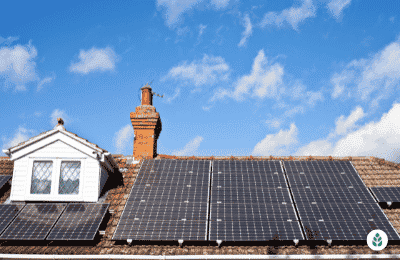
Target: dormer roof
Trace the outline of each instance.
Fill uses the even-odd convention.
[[[109,152],[106,150],[101,148],[95,144],[90,142],[87,140],[73,133],[66,130],[63,124],[65,124],[61,118],[58,118],[58,124],[51,130],[42,133],[16,145],[10,148],[3,150],[3,154],[4,153],[9,156],[11,160],[16,160],[27,153],[22,152],[23,149],[50,137],[60,134],[85,146],[92,149],[94,151],[90,154],[96,154],[100,156],[102,154],[106,154]],[[60,138],[61,136],[57,137]]]

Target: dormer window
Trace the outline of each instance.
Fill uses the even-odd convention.
[[[78,194],[79,192],[79,182],[81,166],[81,162],[79,161],[62,161],[61,164],[60,176],[59,181],[59,194]]]
[[[11,201],[40,201],[87,202],[97,202],[110,175],[117,166],[110,153],[94,144],[66,130],[62,118],[57,119],[58,124],[52,130],[44,132],[28,140],[6,150],[2,151],[14,161],[13,179],[10,198]]]
[[[32,169],[30,189],[30,194],[35,195],[79,195],[80,179],[81,174],[82,158],[78,159],[79,158],[74,159],[64,160],[56,158],[47,158],[43,160],[39,160],[35,158],[32,158]]]
[[[53,167],[53,162],[51,161],[34,161],[33,164],[32,176],[31,187],[31,194],[50,194],[51,190],[51,183]]]

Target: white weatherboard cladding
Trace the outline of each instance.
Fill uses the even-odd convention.
[[[88,158],[84,178],[83,197],[84,201],[91,202],[96,202],[98,199],[99,173],[99,171],[100,165],[98,161],[94,159],[90,158]]]
[[[10,199],[13,200],[24,200],[25,186],[26,180],[29,178],[27,169],[28,169],[28,157],[24,157],[19,159],[14,162],[13,176],[12,181],[11,192]]]

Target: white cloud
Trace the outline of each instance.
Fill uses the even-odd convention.
[[[303,156],[326,156],[333,155],[332,152],[332,144],[330,141],[326,140],[316,140],[318,141],[313,141],[311,142],[307,145],[300,148],[296,153],[296,155]]]
[[[302,6],[295,8],[297,7],[292,7],[284,10],[279,14],[276,12],[269,12],[265,14],[263,19],[260,25],[264,27],[268,25],[275,25],[281,27],[284,21],[290,23],[293,29],[298,30],[298,24],[303,21],[307,18],[311,17],[315,17],[316,13],[316,9],[313,4],[311,0],[303,0]]]
[[[279,94],[278,90],[278,86],[282,83],[283,71],[283,67],[277,63],[269,66],[263,50],[260,50],[254,61],[252,66],[252,70],[250,74],[240,77],[235,84],[235,90],[231,92],[225,89],[218,89],[214,94],[210,101],[215,101],[215,100],[224,98],[225,96],[229,96],[239,101],[244,99],[246,95],[251,94],[248,92],[252,92],[252,96],[261,98],[268,97],[277,97]]]
[[[388,113],[383,114],[379,122],[370,122],[359,129],[349,134],[337,142],[332,153],[338,156],[356,155],[359,156],[375,156],[389,160],[393,160],[395,155],[391,153],[400,147],[400,104],[394,104]]]
[[[273,134],[267,135],[261,142],[257,143],[251,155],[263,156],[278,155],[286,155],[292,146],[298,142],[297,138],[298,130],[294,123],[292,123],[289,130],[280,130],[277,134]]]
[[[118,60],[117,54],[109,47],[102,49],[98,49],[94,47],[91,49],[86,51],[84,50],[80,50],[79,57],[80,61],[71,65],[69,70],[76,73],[87,74],[94,71],[101,71],[114,70],[115,64]]]
[[[192,83],[197,87],[204,85],[212,85],[220,81],[224,81],[228,80],[229,76],[229,66],[222,57],[216,57],[212,56],[204,55],[202,60],[198,60],[192,61],[189,65],[186,60],[180,65],[172,68],[169,72],[167,76],[163,78],[163,80],[170,79],[190,81]]]
[[[266,123],[269,127],[277,129],[281,127],[282,123],[282,120],[278,119],[279,118],[276,118],[272,119],[266,120]]]
[[[200,38],[203,34],[205,30],[207,27],[207,25],[200,24],[199,27],[199,33],[198,38]]]
[[[244,22],[245,30],[242,34],[242,37],[238,45],[240,47],[244,46],[245,45],[247,40],[252,34],[252,25],[248,14],[246,14],[246,16],[244,18]]]
[[[188,143],[186,144],[184,148],[178,151],[173,152],[172,154],[178,156],[188,156],[195,155],[195,154],[198,149],[200,145],[203,140],[203,137],[199,136],[197,136]]]
[[[349,6],[351,2],[351,0],[331,0],[327,5],[328,10],[330,11],[333,16],[337,19],[339,18],[343,10]]]
[[[24,46],[18,45],[11,47],[4,47],[0,48],[0,78],[5,78],[5,86],[15,85],[15,91],[22,91],[26,90],[25,84],[32,81],[36,81],[38,77],[35,70],[36,68],[36,64],[33,60],[37,57],[37,49],[30,43]]]
[[[395,17],[392,16],[392,17],[389,18],[389,19],[393,24],[395,20]]]
[[[336,122],[336,128],[334,134],[331,134],[325,139],[314,141],[299,149],[296,154],[298,155],[343,156],[374,156],[388,160],[397,160],[399,157],[400,137],[400,104],[395,103],[388,113],[383,114],[381,118],[378,122],[369,122],[353,131],[351,131],[354,127],[357,121],[364,117],[364,113],[359,106],[354,110],[346,120],[341,116]],[[343,135],[336,143],[333,138],[339,135]]]
[[[229,0],[211,0],[212,5],[214,5],[217,9],[221,9],[226,7],[229,3]]]
[[[53,128],[54,127],[57,125],[57,118],[62,118],[64,122],[64,128],[66,124],[71,122],[71,120],[69,116],[68,116],[64,110],[55,109],[50,116],[50,124]]]
[[[397,87],[400,81],[400,46],[398,42],[395,42],[390,44],[381,51],[368,59],[354,60],[347,65],[345,67],[340,73],[335,73],[331,78],[331,82],[333,86],[332,94],[332,98],[336,99],[337,98],[354,97],[370,103],[371,107],[375,108],[379,106],[379,102],[388,98],[394,91]],[[372,93],[374,98],[371,100]]]
[[[43,79],[39,82],[37,87],[37,91],[40,91],[43,87],[44,84],[47,84],[51,82],[55,79],[55,76],[51,76],[53,77],[47,77]]]
[[[361,119],[365,116],[365,114],[360,106],[357,106],[351,113],[347,118],[347,120],[342,114],[336,121],[336,126],[335,133],[339,135],[345,134],[356,126],[355,123]]]
[[[163,6],[166,10],[165,14],[166,24],[169,28],[175,28],[177,24],[184,22],[182,17],[184,13],[189,11],[199,4],[205,1],[203,0],[157,0],[157,7]],[[230,0],[210,0],[211,6],[218,10],[222,9],[228,6]]]
[[[18,129],[15,133],[13,137],[9,138],[9,139],[3,136],[2,138],[3,144],[3,146],[1,150],[5,149],[8,149],[17,145],[20,143],[25,141],[32,137],[35,133],[35,132],[36,131],[27,129],[21,126],[20,125]],[[3,155],[2,151],[0,151],[2,153]]]
[[[128,124],[122,128],[116,133],[115,132],[114,141],[114,145],[116,149],[116,153],[123,153],[126,148],[128,145],[132,145],[132,150],[133,148],[133,142],[134,132],[133,128],[131,124]]]
[[[180,90],[178,87],[175,91],[175,92],[174,96],[170,97],[169,96],[166,100],[166,103],[170,103],[179,96],[180,92]]]
[[[166,22],[167,26],[171,28],[175,26],[177,23],[181,22],[182,18],[181,18],[183,13],[192,9],[195,5],[199,3],[204,0],[157,0],[157,6],[164,6],[166,9]]]
[[[11,36],[7,38],[4,38],[0,36],[0,44],[9,45],[13,42],[18,40],[20,38],[18,37],[11,37]]]

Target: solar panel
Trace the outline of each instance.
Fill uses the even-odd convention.
[[[35,204],[26,204],[22,210],[3,233],[0,237],[0,239],[19,240],[44,240],[47,235],[65,208],[67,204],[47,203]]]
[[[387,233],[389,239],[400,239],[398,235],[369,191],[352,165],[350,161],[284,161],[283,164],[286,170],[290,187],[299,215],[301,223],[307,239],[318,240],[365,240],[369,232],[375,229],[381,229]]]
[[[318,202],[314,204],[300,202],[297,204],[300,217],[307,239],[314,240],[326,240],[330,239],[335,240],[365,240],[370,231],[377,229],[383,230],[387,235],[389,240],[400,240],[398,235],[380,208],[378,204],[369,204],[357,203],[353,204],[349,203],[345,204],[337,203]]]
[[[46,239],[47,240],[93,240],[102,221],[109,206],[109,204],[76,203],[70,203],[67,207]]]
[[[379,202],[400,202],[400,187],[372,187],[371,190]]]
[[[299,239],[304,239],[300,227],[281,166],[279,161],[213,161],[213,169],[211,190],[210,221],[209,240],[240,241],[290,240]]]
[[[11,177],[11,175],[0,175],[0,188],[1,188],[8,182]]]
[[[24,206],[25,205],[17,204],[1,204],[0,207],[0,235],[20,211]]]
[[[210,175],[210,161],[176,160],[144,160],[131,191],[113,237],[114,240],[123,240],[127,239],[140,240],[176,240],[180,239],[189,240],[206,240],[209,189]]]

